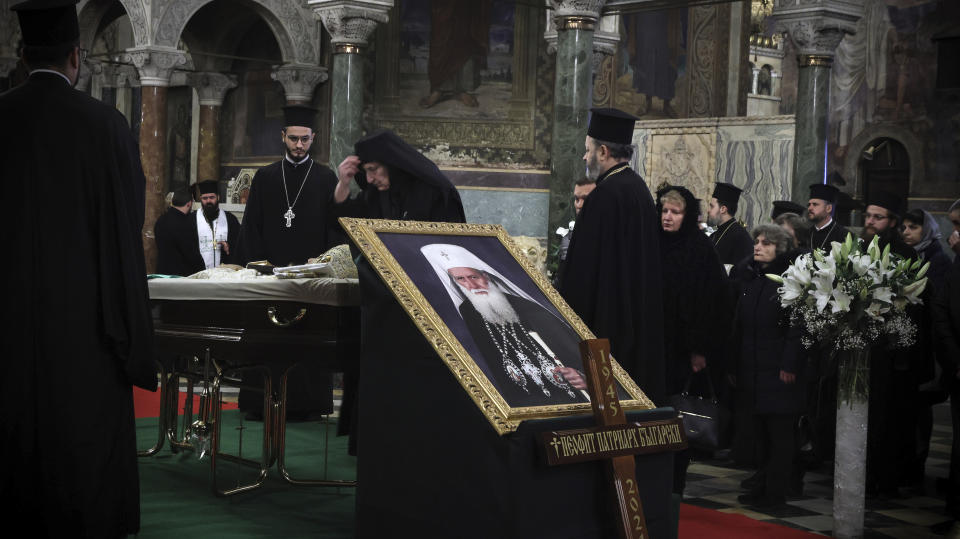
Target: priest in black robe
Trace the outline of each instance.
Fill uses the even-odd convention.
[[[26,1],[12,7],[18,16],[25,46],[23,56],[31,71],[28,81],[0,96],[0,174],[8,203],[0,219],[8,250],[3,283],[3,373],[0,377],[0,505],[6,522],[25,525],[18,534],[42,537],[120,537],[139,532],[140,506],[132,384],[153,391],[157,385],[142,238],[145,202],[145,182],[138,149],[126,119],[117,110],[74,89],[82,62],[75,0]]]
[[[596,178],[596,187],[581,210],[570,244],[560,283],[560,291],[567,302],[598,338],[609,338],[613,356],[627,371],[651,400],[660,405],[664,402],[664,373],[661,280],[658,218],[651,194],[643,179],[630,168],[628,163],[633,151],[631,144],[635,117],[615,109],[592,109],[593,113],[585,142],[588,177]]]
[[[156,273],[166,275],[188,276],[204,269],[203,259],[200,255],[195,238],[196,234],[191,232],[191,228],[196,228],[195,220],[190,210],[193,202],[193,198],[185,187],[174,191],[171,207],[156,220],[154,227],[154,234],[158,253]]]
[[[343,242],[338,228],[332,218],[329,207],[337,180],[336,176],[329,168],[314,161],[309,153],[315,134],[313,127],[316,110],[305,106],[292,105],[284,107],[285,125],[281,133],[285,149],[284,158],[257,171],[252,182],[243,218],[240,239],[240,263],[245,264],[251,261],[267,260],[276,266],[305,264],[307,259],[319,256],[329,248]]]
[[[737,211],[741,189],[730,183],[717,182],[711,197],[707,217],[708,225],[717,227],[714,233],[709,236],[717,251],[721,264],[735,266],[753,254],[753,241],[745,228],[735,217]]]
[[[306,264],[307,259],[320,256],[328,249],[343,242],[340,230],[331,213],[332,194],[337,182],[336,177],[330,169],[315,162],[309,153],[315,134],[313,127],[316,110],[307,106],[289,105],[284,108],[285,127],[281,131],[285,152],[283,159],[258,170],[252,181],[241,227],[239,242],[239,260],[242,265],[252,261],[266,260],[275,266]],[[295,367],[288,379],[287,419],[313,419],[333,411],[330,376],[307,362]],[[261,396],[253,391],[240,390],[239,407],[252,419],[257,419],[262,412]],[[278,387],[284,365],[272,363],[273,379]]]
[[[811,249],[822,249],[829,252],[833,241],[844,242],[848,234],[848,230],[834,219],[835,208],[840,192],[835,186],[825,184],[816,183],[810,185],[810,196],[807,208],[807,217],[811,224],[810,238],[809,245]]]
[[[232,214],[219,208],[219,183],[210,179],[196,184],[196,188],[201,206],[199,210],[191,214],[190,238],[193,243],[194,247],[201,259],[202,265],[199,271],[216,267],[222,264],[235,264],[239,262],[237,251],[238,242],[241,226],[239,220]]]

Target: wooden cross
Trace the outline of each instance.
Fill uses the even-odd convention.
[[[609,342],[605,339],[581,341],[580,348],[593,410],[598,426],[593,428],[545,432],[541,436],[550,465],[607,459],[606,469],[617,501],[617,510],[620,517],[618,536],[622,539],[649,539],[636,477],[634,455],[667,451],[677,451],[688,447],[681,418],[637,423],[627,423],[624,411],[620,404],[609,351]]]

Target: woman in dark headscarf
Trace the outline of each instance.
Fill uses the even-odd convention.
[[[942,281],[950,265],[950,259],[944,252],[940,243],[941,235],[938,224],[931,214],[924,210],[916,209],[904,213],[902,236],[905,243],[914,249],[924,261],[930,262],[930,267],[927,273],[928,281],[934,290]]]
[[[715,388],[720,386],[723,366],[712,363],[719,356],[718,349],[729,327],[723,320],[729,320],[729,310],[725,308],[728,291],[724,270],[713,244],[699,229],[700,203],[687,188],[668,186],[657,192],[658,209],[661,217],[660,248],[661,258],[666,383],[667,395],[680,394],[689,378],[710,366],[708,373]],[[675,455],[674,492],[682,494],[689,457],[685,451]],[[702,393],[707,381],[702,375],[694,379],[691,391]]]
[[[936,382],[936,362],[943,363],[936,350],[933,331],[932,299],[942,288],[951,263],[940,243],[941,236],[938,223],[926,210],[915,209],[904,213],[901,236],[904,242],[915,250],[923,261],[931,263],[927,272],[928,284],[922,297],[923,303],[918,306],[911,306],[911,312],[915,314],[919,324],[917,342],[910,352],[918,360],[913,363],[913,372],[917,373],[918,396],[916,400],[917,412],[917,442],[905,448],[907,464],[906,469],[901,471],[904,483],[909,485],[922,484],[925,473],[925,462],[929,452],[929,444],[933,426],[932,406],[945,401],[949,395]],[[952,380],[947,380],[947,386],[951,385]]]

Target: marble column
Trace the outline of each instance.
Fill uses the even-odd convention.
[[[826,151],[829,108],[830,73],[832,62],[832,57],[819,55],[807,55],[800,58],[798,78],[798,90],[796,112],[795,154],[791,192],[791,199],[804,205],[809,198],[809,185],[815,183],[824,183],[826,177],[827,155]]]
[[[167,188],[167,161],[166,148],[167,114],[166,110],[167,90],[171,75],[175,67],[186,63],[184,52],[165,47],[145,47],[127,50],[127,59],[132,62],[140,74],[141,88],[140,127],[139,136],[141,161],[146,181],[146,197],[143,230],[144,250],[147,272],[152,273],[156,266],[156,245],[153,233],[153,228],[156,220],[166,209],[165,195]]]
[[[362,1],[312,0],[308,2],[330,35],[333,48],[333,61],[329,160],[331,168],[335,169],[344,158],[353,153],[353,145],[363,134],[363,63],[360,54],[378,25],[389,20],[388,12],[394,1]]]
[[[811,0],[802,4],[792,0],[775,0],[772,16],[776,21],[778,29],[785,32],[798,52],[797,62],[799,66],[793,175],[791,186],[791,200],[805,205],[809,198],[809,184],[826,182],[827,158],[827,136],[830,107],[829,101],[830,73],[836,48],[845,34],[854,33],[856,21],[862,16],[862,3],[856,0]]]
[[[220,160],[219,125],[221,108],[226,92],[237,86],[237,76],[213,72],[192,73],[188,77],[188,83],[197,90],[199,103],[197,165],[197,181],[213,180],[220,181]]]
[[[561,238],[554,232],[561,226],[565,227],[573,217],[572,194],[574,183],[585,175],[585,165],[582,159],[588,122],[588,113],[592,99],[591,95],[594,31],[603,2],[557,2],[552,2],[554,22],[557,34],[551,165],[549,214],[547,236],[549,253],[555,252]],[[592,4],[593,10],[584,10],[584,4]]]

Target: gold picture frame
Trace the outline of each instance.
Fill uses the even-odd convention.
[[[540,308],[566,323],[564,330],[573,330],[575,340],[594,339],[594,335],[545,278],[523,254],[501,225],[441,223],[350,218],[340,218],[341,225],[408,315],[498,434],[502,435],[515,431],[522,421],[593,413],[586,397],[577,403],[524,406],[511,406],[504,394],[487,373],[501,365],[491,365],[482,354],[475,359],[467,349],[480,350],[479,340],[457,338],[457,334],[470,336],[464,328],[469,328],[459,305],[447,301],[451,299],[435,267],[427,272],[433,263],[419,250],[437,244],[437,240],[484,253],[491,253],[489,267],[513,287],[530,291],[521,293],[538,304]],[[627,409],[651,409],[655,406],[620,365],[613,360],[614,376],[618,382],[623,406]],[[575,365],[582,367],[578,352]],[[412,279],[407,271],[417,271]],[[537,295],[550,304],[550,309]],[[415,261],[417,254],[423,259]],[[407,235],[421,236],[415,239]]]

